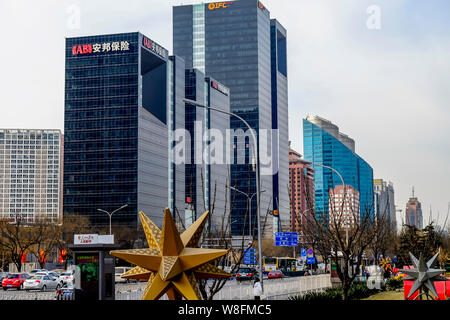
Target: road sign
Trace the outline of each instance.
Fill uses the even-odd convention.
[[[307,260],[307,264],[315,264],[315,258],[313,257],[308,257]]]
[[[276,232],[275,235],[275,246],[297,246],[298,244],[298,233],[294,232]]]
[[[246,251],[244,255],[244,264],[248,264],[251,265],[256,264],[256,255],[255,257],[256,249],[251,248]]]
[[[306,257],[307,255],[306,249],[305,248],[301,248],[301,257]]]
[[[307,257],[310,258],[314,256],[314,252],[312,248],[309,248],[307,251]]]

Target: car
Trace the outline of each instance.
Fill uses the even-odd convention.
[[[59,279],[60,275],[59,273],[53,272],[49,272],[48,275],[53,278]]]
[[[59,289],[60,285],[60,284],[57,278],[54,278],[49,275],[39,275],[37,274],[26,280],[23,284],[23,289],[27,291],[32,290],[38,290],[45,291],[48,289]]]
[[[282,271],[280,270],[273,270],[268,273],[268,278],[271,279],[280,278],[284,278],[284,275]]]
[[[5,291],[10,288],[17,288],[18,290],[22,290],[23,288],[23,282],[31,277],[28,274],[24,273],[12,273],[2,280],[2,286]]]
[[[256,270],[253,268],[240,268],[236,273],[236,280],[239,281],[246,280],[250,280],[254,279],[255,273],[256,275]]]
[[[132,269],[131,267],[116,267],[115,270],[115,283],[129,283],[130,281],[129,279],[121,278],[122,275]]]
[[[2,286],[2,280],[7,277],[9,273],[5,272],[0,272],[0,286]]]
[[[48,273],[49,271],[45,269],[35,269],[31,270],[28,274],[31,276],[35,275],[37,273]]]
[[[68,283],[73,283],[74,279],[75,270],[68,270],[68,271],[62,272],[59,276],[58,280],[61,286]]]

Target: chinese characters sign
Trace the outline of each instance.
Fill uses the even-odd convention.
[[[98,43],[90,44],[76,45],[72,47],[72,53],[74,56],[88,54],[96,53],[117,52],[130,51],[130,43],[127,41],[119,41],[115,42],[110,42]]]
[[[143,37],[143,41],[142,45],[146,48],[150,50],[160,56],[165,59],[166,57],[166,50],[153,41],[148,38],[144,36]]]
[[[229,94],[230,93],[228,88],[217,82],[213,80],[211,82],[211,87],[228,96]]]

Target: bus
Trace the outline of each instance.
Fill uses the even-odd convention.
[[[273,270],[280,270],[284,272],[297,271],[298,271],[298,266],[297,259],[289,257],[263,257],[263,273],[268,273]]]

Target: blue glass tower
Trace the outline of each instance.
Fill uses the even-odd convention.
[[[361,215],[374,214],[373,170],[370,165],[355,153],[353,140],[347,136],[339,132],[338,127],[326,120],[316,116],[312,117],[308,117],[303,122],[304,152],[304,156],[305,160],[331,167],[338,171],[344,179],[345,184],[351,186],[360,192],[360,207]],[[342,185],[342,181],[336,173],[329,169],[315,165],[315,209],[317,214],[322,213],[329,214],[329,190],[334,188],[337,185]]]

